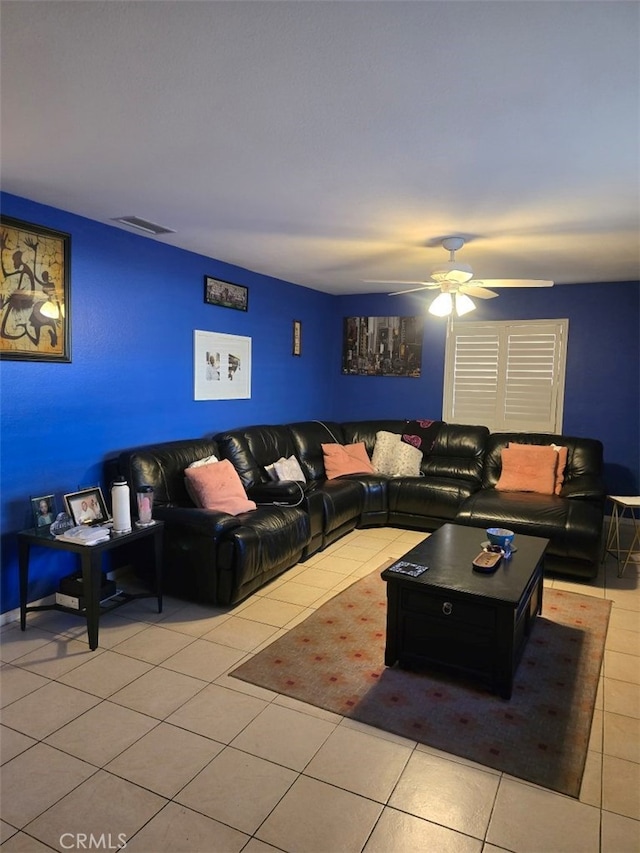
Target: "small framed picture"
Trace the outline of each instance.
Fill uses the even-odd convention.
[[[248,308],[248,288],[243,286],[234,284],[207,276],[204,276],[204,299],[205,303],[247,312]]]
[[[64,499],[67,512],[73,521],[75,525],[101,523],[110,519],[100,487],[95,487],[64,495]]]
[[[38,528],[50,526],[54,521],[56,517],[55,498],[53,494],[31,498],[31,505],[34,527]]]
[[[301,356],[302,350],[302,341],[301,337],[302,333],[302,323],[298,320],[293,320],[293,341],[292,352],[293,356]]]

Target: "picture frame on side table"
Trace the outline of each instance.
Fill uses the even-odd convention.
[[[302,352],[302,323],[298,320],[293,320],[293,330],[292,353],[293,356],[301,356]]]
[[[64,495],[66,510],[75,525],[85,524],[104,523],[110,519],[101,488],[97,486]]]
[[[70,337],[70,235],[66,233],[0,215],[0,359],[57,362],[71,362]]]
[[[44,496],[31,497],[31,508],[33,519],[33,524],[35,528],[49,527],[55,521],[56,515],[55,497],[54,494],[42,495]]]
[[[204,303],[242,311],[248,311],[248,288],[244,286],[235,284],[207,276],[204,276]]]
[[[251,399],[251,351],[252,339],[248,337],[198,330],[194,330],[194,400]]]

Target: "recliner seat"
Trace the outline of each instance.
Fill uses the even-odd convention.
[[[222,512],[195,507],[184,485],[184,470],[191,463],[211,455],[222,458],[218,443],[209,439],[192,439],[157,444],[122,452],[117,459],[117,468],[131,485],[132,511],[136,487],[145,484],[154,488],[154,516],[165,522],[164,586],[167,591],[183,598],[224,605],[236,603],[302,559],[310,539],[309,515],[301,508],[265,506],[234,516]],[[107,465],[113,470],[114,462]]]

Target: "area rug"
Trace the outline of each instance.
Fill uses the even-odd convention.
[[[232,672],[234,677],[464,758],[573,797],[578,797],[585,763],[611,605],[611,601],[545,588],[542,614],[536,619],[515,676],[512,699],[506,701],[479,684],[437,671],[410,672],[383,666],[386,624],[386,588],[378,569],[342,592],[293,629]]]

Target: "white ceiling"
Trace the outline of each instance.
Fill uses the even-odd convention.
[[[1,186],[6,191],[107,223],[117,216],[136,215],[176,231],[153,239],[330,293],[384,292],[389,286],[366,284],[365,279],[423,279],[446,255],[437,238],[460,233],[471,239],[458,258],[472,265],[477,278],[550,278],[559,283],[640,280],[640,124],[639,4],[635,2],[444,1],[358,0],[223,1],[24,2],[2,1]]]

